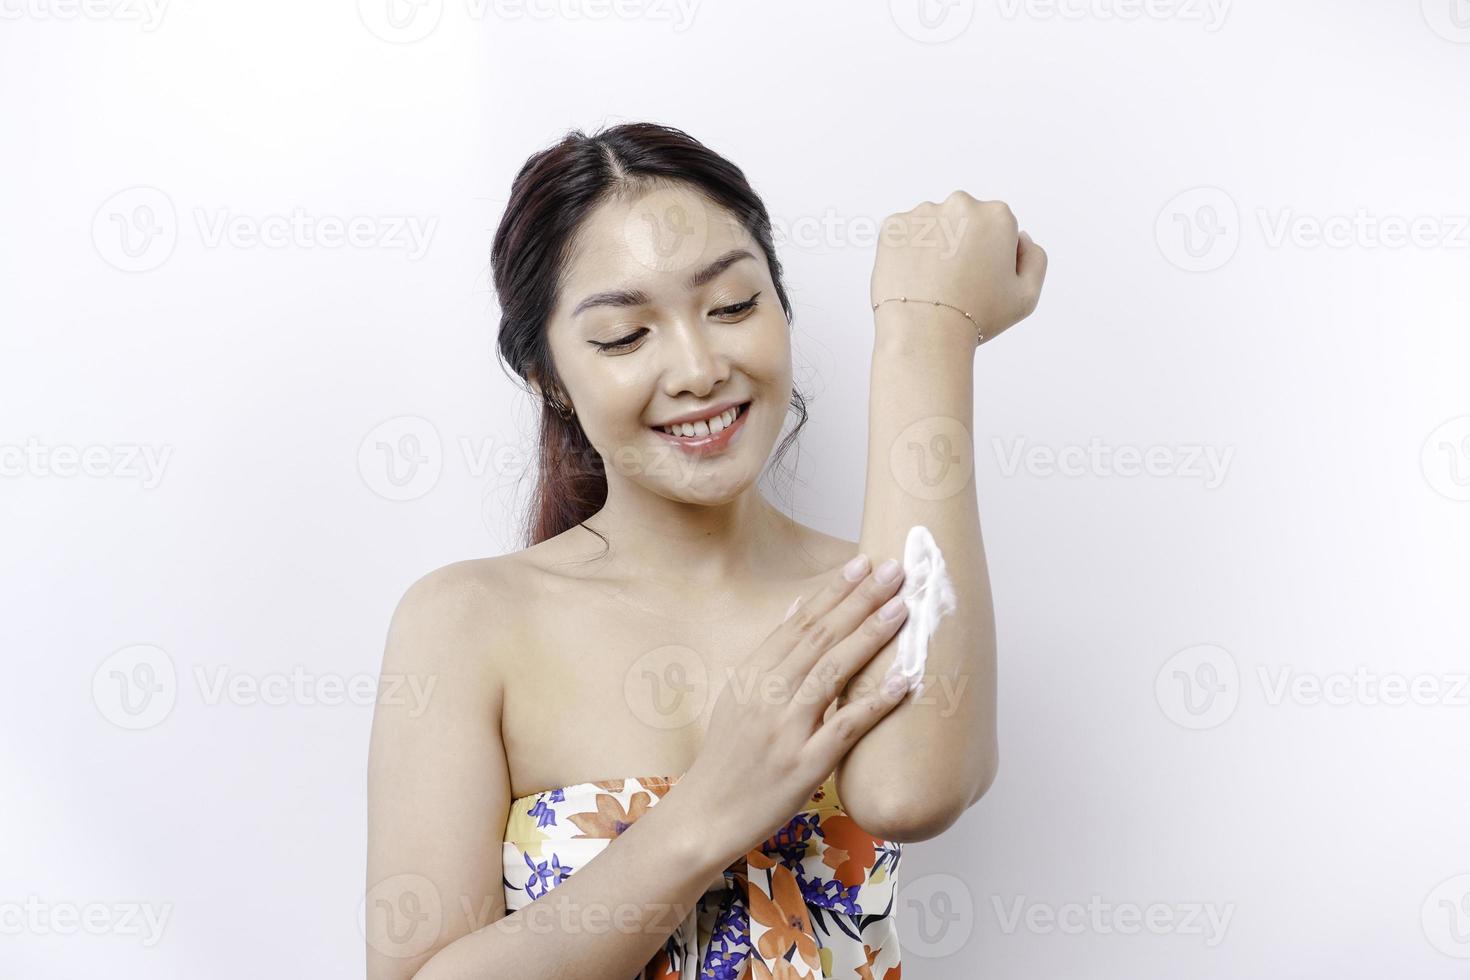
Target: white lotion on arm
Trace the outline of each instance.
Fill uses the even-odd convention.
[[[899,593],[908,611],[908,617],[898,633],[898,654],[889,674],[902,674],[908,679],[909,689],[921,697],[923,692],[922,679],[929,641],[941,618],[956,610],[957,601],[942,555],[931,533],[924,525],[911,526],[906,539],[903,559],[904,583]]]

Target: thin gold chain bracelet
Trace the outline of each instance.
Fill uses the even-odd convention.
[[[937,300],[927,300],[913,299],[903,296],[885,299],[873,304],[873,311],[877,311],[882,304],[893,301],[922,303],[945,307],[960,313],[970,320],[972,324],[976,326],[977,334],[977,346],[984,342],[984,336],[980,332],[978,323],[969,313],[953,305]]]

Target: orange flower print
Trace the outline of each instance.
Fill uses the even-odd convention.
[[[751,917],[767,928],[757,943],[760,956],[773,960],[781,959],[794,943],[798,954],[815,971],[821,972],[815,942],[807,907],[794,876],[789,868],[780,864],[774,868],[770,898],[760,888],[748,888]]]
[[[679,980],[680,971],[673,968],[667,947],[665,947],[647,964],[642,975],[643,980]]]
[[[774,974],[759,958],[753,957],[747,960],[747,972],[742,975],[742,980],[804,980],[808,975],[799,973],[790,961],[782,959],[775,960],[775,969]]]
[[[766,870],[775,866],[778,862],[776,857],[758,848],[749,852],[742,858],[736,860],[735,864],[748,863],[751,868]]]
[[[637,781],[642,788],[652,793],[655,798],[662,799],[672,787],[672,783],[667,778],[651,777],[638,777]]]
[[[865,963],[855,968],[856,975],[862,980],[876,980],[872,970],[872,965],[882,951],[882,946],[875,948],[864,943],[863,948]],[[887,969],[883,975],[883,980],[901,980],[901,964]]]
[[[631,797],[626,811],[614,795],[596,794],[597,813],[571,814],[568,819],[582,831],[573,838],[589,838],[610,839],[618,836],[649,809],[650,798],[647,793],[639,792]]]
[[[876,860],[875,844],[878,840],[864,831],[847,814],[830,814],[821,821],[821,833],[828,846],[822,857],[824,863],[834,869],[836,878],[845,886],[852,886],[864,883]]]

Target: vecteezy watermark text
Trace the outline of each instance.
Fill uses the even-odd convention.
[[[156,446],[124,443],[80,445],[64,444],[48,445],[31,436],[24,444],[0,444],[0,477],[69,478],[79,475],[94,478],[137,479],[144,489],[154,489],[160,484],[174,448],[170,445]]]
[[[1107,902],[1094,893],[1086,903],[1072,902],[1057,904],[1030,901],[1023,895],[1006,902],[999,896],[992,896],[992,903],[1002,932],[1012,934],[1022,930],[1036,934],[1061,934],[1132,935],[1143,932],[1158,935],[1203,936],[1205,946],[1213,947],[1222,942],[1235,909],[1233,902],[1223,904],[1194,902],[1174,903],[1155,902],[1144,905],[1128,902]]]
[[[0,21],[30,20],[35,21],[114,21],[122,23],[138,23],[143,32],[153,32],[161,23],[169,0],[0,0]]]
[[[241,672],[226,665],[195,665],[192,672],[198,695],[203,705],[324,707],[389,705],[406,707],[410,718],[418,718],[426,711],[438,681],[438,675],[313,672],[298,664],[287,671]],[[178,700],[179,676],[171,655],[157,646],[145,644],[124,647],[105,658],[92,675],[92,698],[100,714],[113,725],[130,730],[144,730],[162,723],[172,712]]]
[[[1068,476],[1179,478],[1200,480],[1206,489],[1215,489],[1223,483],[1237,447],[1190,444],[1140,446],[1126,445],[1108,445],[1095,436],[1084,446],[1074,444],[1059,447],[1029,444],[1025,438],[1012,439],[1008,448],[1000,437],[992,437],[992,443],[1002,475],[1012,477],[1021,472],[1034,477]]]
[[[1232,5],[1232,0],[998,0],[1000,15],[1007,20],[1015,20],[1023,16],[1032,20],[1101,21],[1131,21],[1146,20],[1200,23],[1208,34],[1218,31],[1224,24]]]
[[[198,244],[207,249],[381,250],[402,252],[409,261],[419,261],[427,253],[438,225],[438,217],[407,214],[342,214],[314,212],[298,205],[286,211],[253,212],[224,207],[194,207],[188,212]],[[136,186],[117,192],[99,207],[93,218],[92,237],[96,251],[110,266],[125,272],[145,272],[162,266],[174,252],[182,227],[186,229],[170,196],[156,187]]]
[[[172,902],[157,906],[149,903],[129,902],[47,902],[33,894],[22,901],[0,901],[0,935],[11,936],[29,935],[40,936],[56,935],[71,936],[80,932],[92,935],[139,936],[144,947],[152,947],[158,943],[173,909]]]

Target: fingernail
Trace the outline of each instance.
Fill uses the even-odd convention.
[[[878,615],[881,620],[890,621],[898,617],[900,613],[905,607],[905,603],[902,596],[894,596],[883,605],[879,610]]]
[[[849,581],[857,581],[865,575],[868,568],[869,560],[867,554],[860,554],[848,562],[844,567],[843,572],[844,578]]]
[[[907,678],[900,674],[891,674],[883,681],[883,692],[888,695],[892,696],[898,694],[906,689],[908,685]]]
[[[885,585],[893,583],[899,577],[900,565],[898,561],[890,558],[880,565],[875,573],[875,577],[878,582]]]

